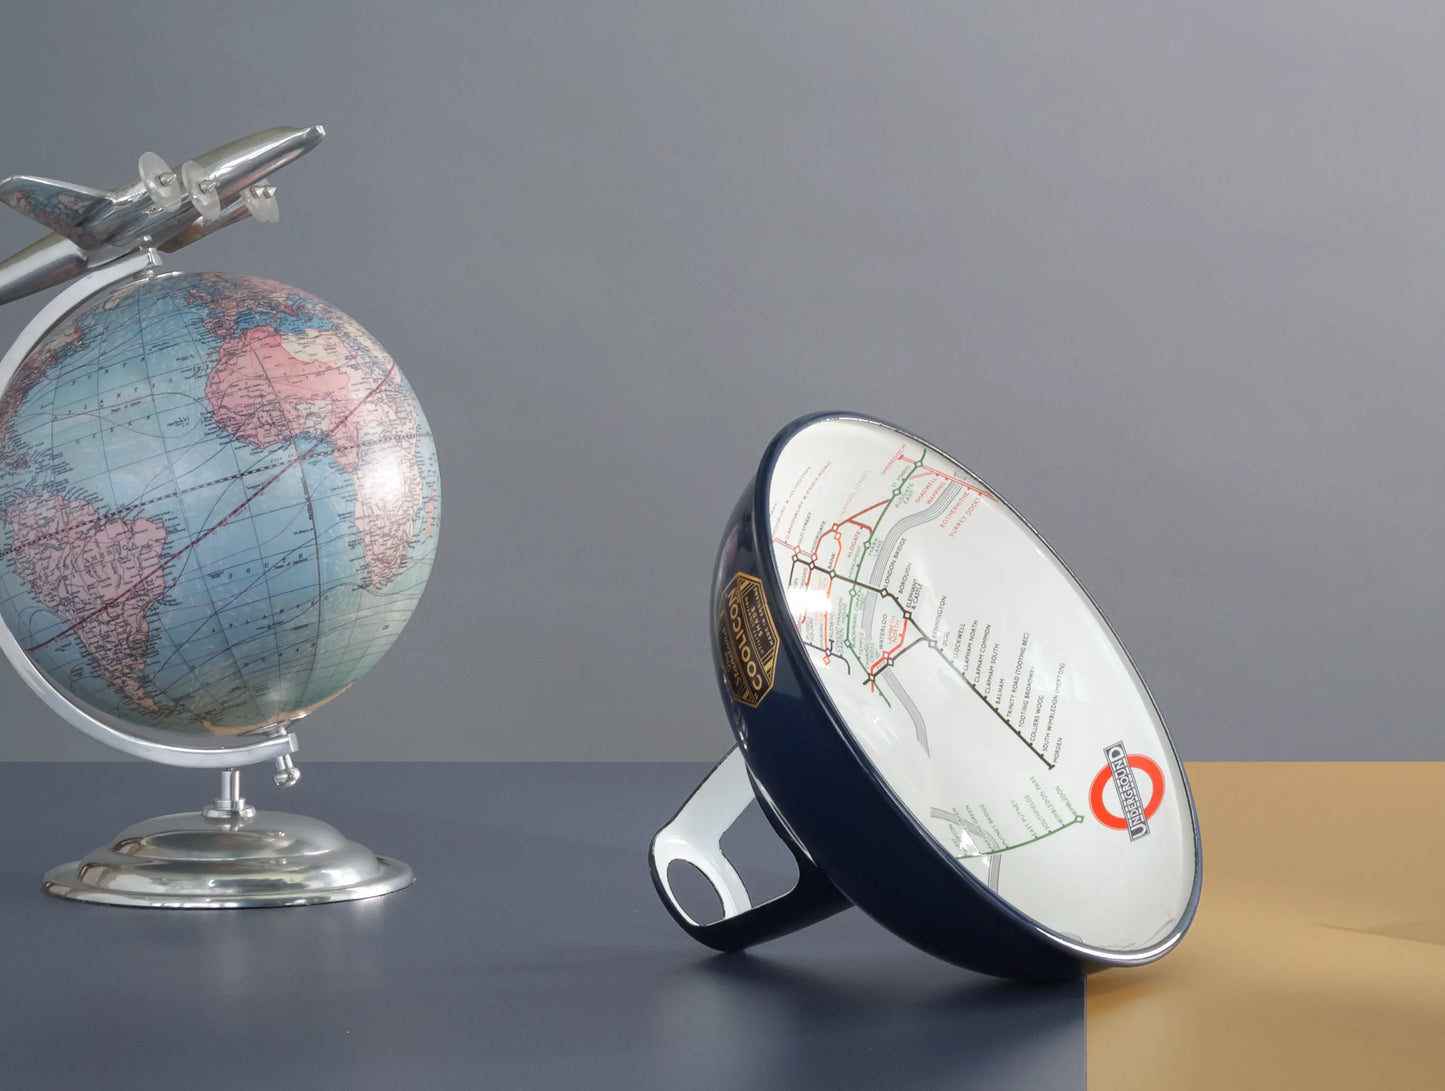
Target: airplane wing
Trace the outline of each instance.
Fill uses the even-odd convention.
[[[96,247],[98,240],[81,225],[100,209],[112,203],[110,195],[103,191],[59,181],[22,175],[0,180],[0,202],[86,249]]]

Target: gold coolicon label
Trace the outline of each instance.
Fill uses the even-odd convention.
[[[738,572],[722,592],[717,625],[717,640],[724,673],[733,699],[751,707],[757,707],[773,686],[779,645],[779,637],[766,602],[762,581],[755,577]]]

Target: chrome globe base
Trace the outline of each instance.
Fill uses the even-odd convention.
[[[239,796],[239,774],[227,770],[221,797],[203,811],[159,816],[128,827],[111,844],[48,872],[43,883],[46,893],[71,900],[110,905],[179,909],[218,909],[309,905],[372,898],[405,888],[415,880],[407,864],[374,854],[321,820],[287,813],[255,810]]]

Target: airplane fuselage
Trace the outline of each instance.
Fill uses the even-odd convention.
[[[0,200],[56,231],[0,263],[0,305],[59,284],[142,246],[173,250],[249,214],[242,196],[248,189],[315,147],[326,133],[318,124],[307,128],[281,127],[265,130],[205,153],[187,164],[191,197],[168,209],[157,203],[143,177],[110,191],[96,191],[27,176],[15,176],[0,182]]]

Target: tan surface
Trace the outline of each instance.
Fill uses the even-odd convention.
[[[1091,1091],[1137,1088],[1445,1088],[1445,784],[1445,763],[1196,763],[1187,767],[1201,820],[1205,881],[1198,917],[1178,949],[1158,963],[1135,971],[1107,971],[1090,978],[1087,991],[1088,1079]]]

